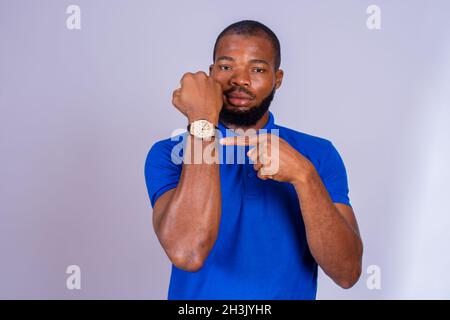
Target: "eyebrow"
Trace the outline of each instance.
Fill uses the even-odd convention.
[[[222,60],[234,61],[235,60],[231,57],[227,56],[221,56],[217,58],[217,61]]]
[[[249,61],[252,63],[256,63],[265,64],[269,66],[270,66],[268,62],[264,60],[260,59],[253,59]]]
[[[251,59],[250,62],[253,63],[258,63],[265,64],[269,66],[271,65],[266,61],[261,59]],[[217,58],[217,61],[224,60],[231,61],[235,61],[235,59],[229,56],[221,56]]]

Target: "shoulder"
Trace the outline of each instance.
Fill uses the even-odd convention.
[[[331,141],[329,139],[302,132],[289,128],[277,125],[276,127],[279,131],[280,137],[285,140],[298,150],[300,150],[308,154],[314,154],[319,155],[328,153],[333,146]]]
[[[154,162],[170,161],[176,164],[182,159],[182,154],[183,146],[185,142],[186,132],[168,138],[159,140],[155,142],[151,145],[150,149],[147,154],[146,161],[146,165],[150,162],[156,163]]]
[[[279,136],[290,144],[295,149],[312,162],[318,170],[322,169],[326,166],[330,159],[336,156],[339,156],[338,152],[333,144],[329,139],[298,131],[278,125],[275,127],[279,129]]]

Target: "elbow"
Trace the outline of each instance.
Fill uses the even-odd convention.
[[[349,268],[350,270],[346,272],[347,273],[335,282],[342,288],[345,289],[349,289],[353,287],[358,281],[361,275],[361,272],[362,268],[360,263],[356,263],[352,268]]]
[[[358,242],[356,255],[348,262],[341,277],[336,282],[341,288],[345,289],[349,289],[353,287],[357,283],[361,276],[362,270],[362,265],[363,245],[361,241]]]
[[[174,232],[170,231],[170,232],[166,229],[159,229],[158,238],[168,257],[172,264],[179,269],[190,272],[197,272],[202,268],[216,239],[216,233],[205,237],[207,238],[198,236],[193,238],[179,237],[174,236]]]
[[[348,279],[342,280],[339,282],[338,283],[339,286],[344,289],[349,289],[353,287],[356,283],[358,281],[359,277],[355,279]]]
[[[190,272],[197,272],[203,267],[205,259],[204,259],[197,254],[193,253],[188,254],[186,253],[178,253],[174,255],[169,257],[172,263],[178,268],[185,271]]]
[[[160,238],[160,242],[167,256],[173,265],[182,270],[192,272],[196,272],[200,270],[203,266],[205,259],[199,250],[191,246],[188,247],[182,246],[178,242],[174,243],[163,238]]]
[[[175,267],[182,270],[190,272],[196,272],[200,270],[203,266],[208,254],[209,250],[206,250],[205,246],[199,245],[193,245],[197,241],[177,241],[175,242],[165,241],[163,246],[169,259]],[[190,245],[186,245],[187,242]]]

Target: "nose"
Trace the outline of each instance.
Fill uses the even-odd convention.
[[[230,80],[231,87],[232,86],[236,86],[249,87],[250,85],[250,78],[248,74],[248,72],[246,72],[243,70],[236,70],[233,74]]]

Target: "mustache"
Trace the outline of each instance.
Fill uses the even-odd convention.
[[[228,95],[235,92],[239,92],[244,93],[248,95],[253,98],[255,98],[255,95],[243,87],[233,87],[223,92],[224,95]]]

